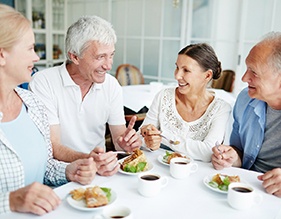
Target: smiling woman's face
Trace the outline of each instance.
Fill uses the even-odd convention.
[[[198,63],[198,62],[186,55],[181,54],[183,55],[178,55],[177,62],[176,60],[175,78],[178,82],[178,89],[180,93],[185,94],[191,92],[197,93],[198,91],[202,91],[202,89],[205,89],[207,84],[209,80],[206,79],[208,72],[209,71],[204,71]]]
[[[31,75],[33,66],[35,61],[36,63],[39,59],[38,55],[35,53],[34,49],[34,45],[35,43],[33,30],[30,28],[12,48],[8,49],[7,50],[3,49],[3,53],[5,58],[5,63],[4,70],[7,74],[7,80],[16,85],[26,82],[29,82],[31,79]]]

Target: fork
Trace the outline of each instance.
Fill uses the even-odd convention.
[[[124,154],[129,155],[133,154],[133,152],[121,151],[114,151],[111,153],[118,154]]]
[[[169,141],[170,144],[176,145],[180,144],[180,141],[176,140],[174,141],[170,139],[169,139],[165,136],[161,134],[159,135]]]
[[[223,157],[222,151],[219,149],[220,144],[221,145],[217,140],[215,144],[215,145],[221,156]]]

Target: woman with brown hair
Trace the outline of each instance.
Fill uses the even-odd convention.
[[[223,142],[228,119],[231,111],[231,106],[223,100],[219,98],[207,89],[209,82],[213,79],[219,78],[221,73],[221,65],[212,47],[205,43],[200,43],[187,46],[178,53],[178,57],[176,61],[175,78],[178,82],[177,88],[168,88],[161,91],[156,95],[143,123],[141,129],[141,133],[144,138],[146,146],[154,150],[159,149],[161,142],[175,151],[187,154],[193,158],[208,162],[211,160],[212,148],[217,142]],[[178,144],[172,144],[168,141],[160,136],[160,134],[171,139],[176,139]]]

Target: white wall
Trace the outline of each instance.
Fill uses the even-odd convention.
[[[236,71],[236,77],[234,94],[236,94],[247,85],[240,80],[245,71],[245,66],[244,61],[251,47],[266,33],[272,30],[281,31],[281,19],[280,15],[281,7],[281,0],[275,0],[180,0],[179,8],[174,8],[172,4],[172,0],[68,0],[68,23],[69,25],[83,15],[90,14],[94,14],[102,17],[112,22],[117,33],[118,41],[116,47],[115,66],[111,73],[113,74],[117,65],[126,62],[137,65],[143,72],[148,83],[151,80],[164,80],[165,83],[173,79],[173,75],[174,63],[177,55],[177,51],[184,45],[194,42],[206,42],[211,44],[215,50],[222,64],[222,69],[231,69]]]

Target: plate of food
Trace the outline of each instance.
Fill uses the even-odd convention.
[[[94,211],[102,209],[113,203],[116,200],[117,196],[115,192],[112,189],[104,187],[94,186],[88,186],[86,187],[80,187],[71,191],[70,192],[66,199],[69,205],[79,210],[86,211]]]
[[[239,176],[237,175],[230,175],[219,173],[215,174],[214,174],[207,176],[203,179],[203,183],[210,189],[216,192],[227,194],[229,184],[233,182],[239,182],[241,181]]]
[[[190,160],[191,163],[193,160],[192,158],[185,155],[181,154],[177,152],[166,151],[165,154],[161,155],[159,155],[157,159],[161,164],[169,166],[170,164],[170,160],[173,158],[178,157],[182,157],[186,158]]]
[[[136,149],[133,154],[127,157],[120,160],[119,159],[120,165],[119,172],[123,174],[130,175],[137,175],[140,173],[149,171],[153,169],[153,164],[147,161],[147,159],[145,155],[142,150]]]

